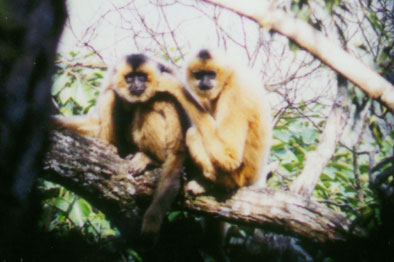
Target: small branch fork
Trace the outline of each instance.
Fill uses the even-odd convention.
[[[291,14],[286,12],[267,1],[253,1],[254,3],[258,2],[258,6],[251,7],[245,2],[234,0],[203,0],[212,4],[232,11],[242,16],[244,16],[256,22],[268,30],[273,30],[291,39],[306,50],[337,72],[352,82],[360,88],[370,97],[378,100],[382,103],[392,112],[394,112],[394,86],[376,72],[351,55],[343,49],[333,43],[319,31],[315,29],[307,23],[301,20],[296,18]]]

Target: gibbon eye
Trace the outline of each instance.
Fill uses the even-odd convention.
[[[142,72],[134,72],[127,74],[125,77],[125,81],[128,83],[130,83],[134,81],[141,82],[146,82],[147,80],[147,74]]]
[[[136,74],[135,72],[135,76],[139,81],[143,82],[146,82],[147,80],[147,74],[142,72],[137,72]]]
[[[197,72],[193,72],[193,77],[198,80],[201,80],[203,76],[203,75],[202,71],[195,71]]]
[[[203,80],[201,79],[205,78],[210,80],[215,78],[216,76],[216,72],[211,70],[199,70],[201,71],[197,71],[193,72],[193,77],[198,80]]]

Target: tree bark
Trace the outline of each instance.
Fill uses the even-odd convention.
[[[83,137],[68,130],[62,131],[54,131],[51,136],[52,146],[46,157],[44,165],[44,177],[49,180],[57,182],[65,186],[89,200],[94,205],[115,220],[128,220],[137,221],[136,217],[141,216],[137,210],[146,208],[153,192],[160,172],[159,168],[148,171],[140,175],[129,174],[129,162],[119,157],[114,147],[103,143],[99,139]],[[352,228],[351,221],[342,214],[336,212],[317,202],[287,191],[280,191],[272,189],[261,189],[243,188],[228,196],[207,195],[195,196],[185,191],[178,202],[179,208],[183,208],[193,212],[219,217],[225,220],[241,223],[272,230],[276,232],[289,233],[320,242],[335,241],[344,241],[350,236],[361,236],[365,233],[359,228]]]

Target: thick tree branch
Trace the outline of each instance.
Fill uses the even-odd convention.
[[[147,206],[160,170],[147,171],[143,175],[135,176],[129,174],[129,162],[119,157],[113,147],[102,143],[97,139],[82,137],[70,131],[64,131],[56,131],[51,135],[52,147],[46,158],[44,177],[48,179],[62,184],[89,200],[92,204],[101,209],[111,218],[124,221],[142,215],[134,210]],[[248,188],[243,188],[231,196],[220,199],[211,195],[205,195],[196,197],[185,193],[180,203],[180,208],[185,208],[198,213],[218,216],[228,220],[271,229],[276,231],[292,233],[302,237],[322,242],[344,240],[350,235],[363,236],[362,230],[356,229],[351,229],[351,223],[346,217],[317,202],[289,192],[270,189],[256,190]]]
[[[346,85],[347,81],[340,76],[341,80],[338,86],[337,96],[333,104],[318,145],[316,149],[307,153],[304,167],[301,173],[292,184],[290,188],[291,191],[304,196],[309,197],[313,192],[315,187],[319,180],[321,173],[332,157],[334,155],[336,147],[340,139],[348,117],[349,108],[346,101]]]
[[[205,0],[205,1],[228,9],[240,15],[245,16],[255,21],[267,29],[276,31],[294,41],[302,47],[322,61],[334,70],[339,73],[359,87],[372,98],[379,100],[390,109],[394,113],[394,87],[376,72],[338,46],[333,43],[319,31],[315,30],[312,26],[288,13],[278,8],[273,5],[269,5],[269,1],[251,1],[256,5],[248,5],[246,1],[228,0]]]

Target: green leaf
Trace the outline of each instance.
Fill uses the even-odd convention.
[[[105,220],[103,219],[105,219],[105,215],[99,211],[96,215],[97,218]]]
[[[316,138],[316,133],[314,129],[310,128],[303,128],[302,132],[301,133],[302,141],[307,144],[310,144],[314,142]]]
[[[76,201],[73,206],[71,211],[69,215],[69,220],[70,218],[73,222],[75,224],[81,227],[82,227],[84,223],[84,219],[86,219],[86,217],[84,214],[83,206],[81,209],[81,207],[78,203],[78,201]]]
[[[383,153],[387,154],[391,154],[390,153],[393,147],[393,141],[388,140],[384,140],[382,143],[382,148],[381,148]]]
[[[283,149],[285,145],[286,144],[281,141],[277,139],[273,139],[271,147],[271,150],[276,150]]]
[[[77,56],[79,52],[70,51],[69,54],[70,56],[74,58],[75,57]]]
[[[305,158],[305,156],[307,153],[307,151],[302,147],[297,144],[294,145],[296,151],[295,155],[296,155],[299,162],[303,162]]]
[[[290,172],[294,171],[294,164],[290,163],[282,163],[282,167],[286,169],[286,170]]]
[[[70,107],[63,106],[65,107],[60,108],[60,112],[65,116],[69,116],[73,115],[72,109],[68,108]]]
[[[287,147],[283,148],[285,149],[278,150],[273,153],[280,159],[284,161],[289,162],[295,161],[298,162],[298,159],[294,153]]]
[[[128,250],[129,258],[130,256],[132,260],[133,259],[132,261],[141,262],[143,262],[143,260],[135,250],[130,249]]]
[[[39,226],[43,227],[45,226],[47,221],[50,221],[51,217],[53,213],[52,211],[53,207],[52,206],[48,204],[44,204],[43,207],[43,209],[41,213],[41,217],[39,221],[38,220]]]
[[[86,77],[86,78],[90,85],[96,86],[100,86],[101,84],[101,82],[97,80],[100,80],[104,78],[104,75],[100,72],[96,72],[98,71],[94,72],[93,72]]]
[[[69,100],[71,98],[75,97],[76,91],[77,91],[77,87],[76,84],[72,84],[72,85],[66,88],[65,88],[60,92],[58,97],[60,101],[62,104],[66,104]]]
[[[77,204],[79,207],[81,212],[84,217],[88,217],[92,212],[92,208],[90,204],[85,200],[81,198],[77,200],[75,204]]]
[[[110,223],[109,224],[108,220],[104,219],[97,219],[95,220],[98,227],[103,229],[107,229],[111,228]]]
[[[332,179],[334,178],[326,173],[322,173],[320,177],[321,180],[324,181],[329,181],[334,180]]]
[[[301,49],[301,48],[297,43],[290,39],[289,40],[289,47],[291,51],[295,52]]]
[[[115,236],[116,234],[116,232],[114,230],[110,229],[105,229],[101,231],[101,235],[102,237]]]
[[[344,170],[351,171],[353,170],[352,166],[349,165],[349,164],[342,162],[338,161],[334,163],[333,164],[332,166],[339,170]]]
[[[75,95],[73,96],[73,100],[79,105],[84,108],[88,107],[92,102],[95,98],[95,91],[92,87],[85,83],[80,81],[77,81],[77,86]]]
[[[97,78],[102,79],[104,78],[104,75],[100,72],[95,72],[94,74]]]
[[[369,13],[369,19],[371,23],[375,30],[380,31],[378,32],[382,32],[383,30],[382,26],[380,25],[382,24],[380,24],[375,12],[371,11]]]
[[[325,0],[325,5],[331,15],[333,4],[333,0]]]
[[[334,167],[330,166],[326,166],[324,170],[324,172],[330,179],[334,180],[335,178],[335,173],[336,169]]]
[[[179,216],[182,212],[183,211],[174,211],[170,213],[168,217],[168,219],[170,222],[174,221],[175,218]]]
[[[345,183],[350,183],[348,176],[343,172],[340,172],[339,171],[335,172],[335,173],[337,177],[338,178],[342,179]]]
[[[379,64],[381,64],[386,61],[389,57],[389,50],[383,49],[380,53],[378,57],[377,62]]]
[[[288,131],[274,130],[274,137],[284,142],[284,143],[288,143],[289,141],[289,133]]]
[[[383,135],[377,122],[377,120],[372,118],[370,123],[370,127],[372,131],[373,136],[380,147],[382,146],[382,139]]]
[[[57,208],[65,212],[68,210],[69,204],[67,201],[62,198],[56,198],[54,199],[55,203],[54,203]]]
[[[67,75],[68,74],[63,73],[55,79],[54,83],[51,90],[51,94],[54,96],[58,94],[66,85],[69,79]]]
[[[320,181],[318,184],[317,183],[315,189],[318,190],[322,191],[326,191],[326,188],[324,184]]]

